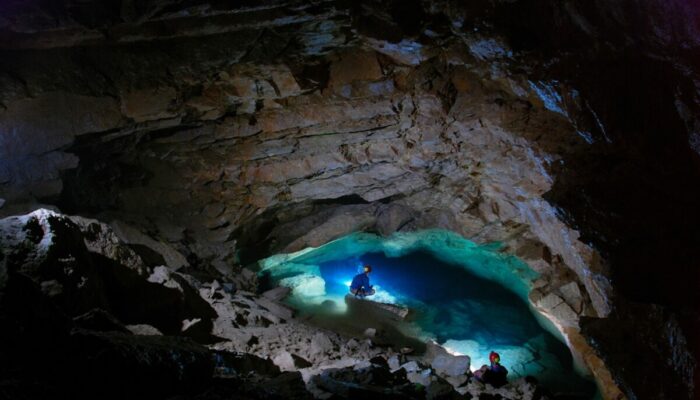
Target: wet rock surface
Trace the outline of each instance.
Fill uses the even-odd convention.
[[[145,3],[129,2],[64,1],[47,8],[35,1],[7,1],[0,8],[0,215],[16,215],[46,205],[111,223],[115,231],[83,218],[46,217],[48,222],[5,226],[1,265],[22,265],[10,273],[0,269],[0,284],[35,285],[46,301],[88,329],[118,328],[110,319],[86,314],[99,307],[126,326],[148,324],[166,335],[186,335],[201,341],[235,336],[241,327],[265,329],[293,318],[274,298],[263,308],[233,288],[254,292],[258,281],[244,266],[272,253],[314,247],[353,231],[391,232],[439,227],[453,230],[480,243],[499,241],[544,276],[529,299],[575,341],[581,317],[606,317],[626,304],[615,297],[661,306],[675,317],[687,347],[672,346],[681,359],[698,351],[698,235],[700,185],[697,82],[698,8],[686,1],[593,1],[578,4],[540,0],[452,2],[269,2],[231,6],[219,2],[158,0]],[[665,329],[667,318],[651,318],[643,340],[592,337],[630,399],[648,395],[641,371],[603,353],[617,341],[632,353],[644,353]],[[663,393],[694,392],[700,373],[664,375]],[[48,255],[31,250],[50,238],[44,227],[59,237]],[[233,305],[216,303],[227,292]],[[36,313],[54,313],[38,302]],[[80,249],[73,254],[61,250],[70,245]],[[243,344],[259,338],[249,331]]]

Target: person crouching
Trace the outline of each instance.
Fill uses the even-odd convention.
[[[364,297],[374,295],[375,291],[372,285],[370,285],[369,275],[373,268],[369,265],[365,265],[362,273],[358,274],[354,277],[350,286],[350,292],[357,297]]]
[[[508,372],[506,368],[500,364],[500,355],[497,353],[492,351],[489,356],[490,366],[483,365],[480,369],[474,372],[474,378],[482,383],[489,384],[497,388],[507,384],[507,376]]]

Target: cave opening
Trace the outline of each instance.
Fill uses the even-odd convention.
[[[553,326],[536,312],[526,300],[530,285],[538,275],[519,259],[501,253],[501,244],[478,245],[448,231],[432,230],[412,233],[398,233],[388,238],[364,233],[352,234],[317,248],[309,248],[296,253],[275,255],[260,262],[267,288],[278,285],[289,287],[291,291],[285,301],[296,309],[309,323],[353,334],[360,334],[368,328],[379,328],[388,343],[415,346],[430,340],[436,341],[452,353],[470,355],[472,371],[488,363],[488,355],[491,350],[498,352],[509,371],[509,380],[532,375],[553,392],[573,398],[588,399],[596,397],[596,386],[588,376],[574,365],[572,353]],[[409,317],[404,320],[380,321],[374,316],[349,308],[346,297],[351,280],[367,264],[374,266],[370,278],[377,293],[369,299],[376,302],[398,305],[410,309]]]

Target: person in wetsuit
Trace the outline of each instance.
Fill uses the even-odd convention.
[[[370,283],[369,276],[373,268],[369,265],[365,265],[362,273],[358,274],[354,277],[350,286],[350,292],[354,295],[358,297],[364,297],[374,295],[375,291]]]

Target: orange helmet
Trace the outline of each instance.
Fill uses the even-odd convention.
[[[492,351],[489,356],[489,359],[491,363],[499,363],[500,361],[500,355],[497,353]]]

